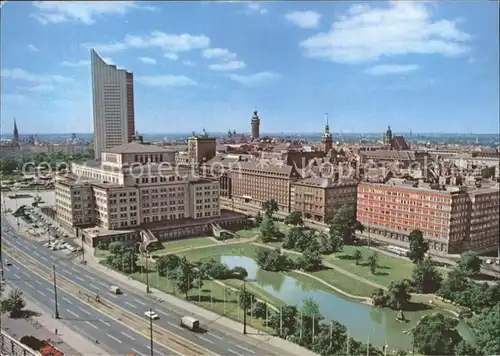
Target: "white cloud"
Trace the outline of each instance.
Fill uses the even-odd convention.
[[[252,85],[257,84],[270,80],[276,79],[280,76],[276,73],[270,72],[258,72],[260,73],[255,73],[250,75],[246,75],[228,74],[228,78],[246,85]]]
[[[209,69],[216,71],[229,71],[241,69],[246,67],[246,63],[242,61],[234,60],[236,61],[231,61],[219,64],[213,64],[209,65]]]
[[[176,34],[169,34],[159,31],[154,31],[149,34],[151,35],[141,36],[127,35],[123,41],[105,44],[93,43],[84,43],[80,45],[88,49],[94,48],[99,52],[109,54],[120,52],[130,48],[138,48],[142,49],[149,48],[158,48],[163,50],[167,53],[174,53],[192,51],[190,50],[207,48],[210,44],[210,39],[204,35]]]
[[[197,85],[197,82],[185,76],[179,75],[167,75],[165,76],[139,76],[135,77],[135,81],[139,83],[144,85],[158,87],[181,86],[193,86]]]
[[[166,53],[165,52],[164,57],[171,60],[178,60],[179,58],[178,54],[176,53]]]
[[[155,59],[148,57],[139,57],[138,60],[140,60],[142,63],[147,64],[157,64],[157,63],[156,59]]]
[[[123,1],[119,2],[101,1],[90,2],[80,1],[69,1],[65,2],[53,1],[34,1],[33,4],[39,11],[30,15],[30,16],[37,19],[41,24],[71,22],[80,22],[87,25],[95,24],[96,18],[106,15],[123,15],[130,10],[137,9],[152,10],[152,6],[140,6],[133,1]]]
[[[417,65],[378,65],[367,69],[365,72],[368,74],[375,75],[400,74],[402,74],[412,72],[417,70],[421,67]]]
[[[236,58],[236,54],[232,52],[227,49],[221,48],[209,48],[204,50],[202,54],[204,58],[213,59],[228,60],[232,60]]]
[[[39,48],[38,48],[32,44],[28,44],[27,49],[32,52],[38,52],[40,51]]]
[[[190,60],[183,60],[182,63],[183,65],[192,67],[196,66],[196,63],[194,61]]]
[[[339,17],[337,21],[333,23],[329,32],[317,34],[301,42],[300,46],[304,49],[306,55],[310,57],[322,58],[341,63],[356,63],[379,60],[383,56],[392,56],[410,54],[437,54],[447,56],[453,56],[463,54],[470,49],[465,43],[470,40],[471,36],[457,28],[457,21],[443,19],[433,20],[426,3],[393,1],[385,8],[377,8],[366,5],[352,5],[346,15]]]
[[[263,15],[268,13],[268,9],[264,7],[260,4],[255,2],[251,2],[247,4],[247,14],[259,14]]]
[[[321,16],[319,13],[312,11],[297,11],[295,12],[290,12],[285,15],[286,19],[296,25],[302,28],[318,28]]]
[[[63,83],[69,82],[73,79],[57,75],[45,75],[30,73],[21,69],[17,68],[12,69],[6,68],[1,70],[1,76],[5,78],[10,78],[8,79],[30,82],[40,84]]]
[[[67,67],[83,67],[88,66],[90,65],[90,61],[86,60],[79,60],[75,62],[74,62],[65,61],[61,62],[61,65]]]
[[[29,90],[33,92],[38,92],[38,93],[54,91],[56,89],[54,85],[46,84],[40,84],[30,88]]]

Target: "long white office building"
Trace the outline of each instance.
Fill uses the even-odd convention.
[[[103,151],[131,142],[135,133],[134,110],[133,74],[123,69],[117,69],[116,65],[111,65],[105,62],[94,49],[91,49],[91,63],[93,106],[94,134],[94,143],[95,157],[99,159]]]

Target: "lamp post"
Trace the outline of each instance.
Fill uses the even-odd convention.
[[[242,290],[243,296],[243,321],[243,334],[247,334],[247,328],[246,330],[247,322],[247,309],[246,290],[246,282],[252,282],[256,280],[254,279],[243,279],[243,292]]]
[[[150,314],[150,355],[152,356],[154,355],[153,346],[153,320],[151,316],[152,312],[152,311],[151,307],[149,310]]]
[[[148,261],[149,257],[147,249],[145,252],[146,260],[146,266],[145,264],[146,270],[146,293],[150,293],[149,280],[149,276]]]
[[[57,287],[56,278],[56,273],[55,264],[53,264],[53,277],[54,293],[55,311],[55,319],[60,319],[58,307]]]

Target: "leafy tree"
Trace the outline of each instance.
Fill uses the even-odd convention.
[[[437,269],[432,263],[430,259],[425,259],[425,260],[415,265],[412,272],[412,283],[416,290],[421,293],[433,293],[437,291],[440,287],[443,279],[441,275]]]
[[[320,251],[324,254],[328,254],[342,251],[344,243],[344,241],[341,235],[338,230],[330,230],[328,234],[322,233],[319,237],[320,247]]]
[[[454,355],[456,345],[463,341],[456,328],[458,324],[458,320],[447,317],[440,313],[437,313],[432,315],[427,315],[421,318],[419,322],[413,330],[413,343],[417,351],[425,355]]]
[[[263,218],[261,212],[259,211],[254,218],[255,220],[255,222],[256,226],[260,226],[262,222]]]
[[[356,210],[354,206],[350,205],[343,205],[338,209],[329,226],[330,230],[330,236],[334,236],[342,239],[344,243],[348,243],[352,241],[353,236],[356,231],[364,232],[364,227],[360,222],[356,220]]]
[[[481,353],[477,348],[466,341],[462,340],[455,348],[454,353],[455,356],[470,356],[474,355],[475,356],[481,355]]]
[[[276,330],[278,336],[284,338],[295,333],[297,326],[297,322],[298,310],[296,306],[286,305],[287,306],[282,306],[278,312],[272,314],[269,320],[269,324],[272,329]]]
[[[282,254],[280,248],[272,250],[264,249],[259,250],[257,254],[256,261],[260,268],[264,270],[277,272],[286,270],[290,268],[293,264],[293,262],[287,258],[284,254]]]
[[[276,225],[273,219],[267,216],[265,216],[262,221],[260,227],[261,238],[264,243],[269,242],[281,237],[281,233],[277,226]]]
[[[262,204],[262,208],[264,212],[264,215],[270,219],[272,219],[274,213],[278,211],[279,209],[277,201],[274,199],[269,199],[271,200],[264,201]]]
[[[387,306],[393,309],[399,310],[406,309],[412,296],[409,294],[410,284],[408,280],[401,280],[399,281],[392,281],[388,288],[387,295],[388,297]]]
[[[163,255],[158,258],[156,262],[156,267],[160,276],[166,276],[170,273],[168,272],[172,272],[179,266],[180,262],[180,258],[176,255],[170,254],[166,255]]]
[[[112,254],[121,254],[124,248],[124,244],[122,242],[116,241],[115,242],[111,242],[108,247],[109,252]]]
[[[372,293],[371,297],[373,302],[373,306],[378,307],[383,307],[387,306],[388,302],[388,297],[386,293],[383,289],[379,288],[378,288]]]
[[[12,157],[0,157],[0,172],[7,175],[13,173],[20,166],[19,162]]]
[[[455,300],[460,293],[464,291],[468,288],[470,282],[468,281],[467,276],[461,269],[456,268],[451,271],[446,279],[442,282],[441,287],[437,293],[446,299]]]
[[[18,289],[14,289],[16,290],[11,290],[6,299],[1,301],[1,308],[2,312],[9,312],[11,318],[17,318],[22,316],[23,309],[26,305],[23,297],[23,292]]]
[[[287,233],[283,244],[283,248],[296,250],[297,251],[302,252],[312,244],[316,241],[316,238],[312,232],[304,229],[303,227],[292,227]]]
[[[238,266],[236,266],[231,270],[232,278],[240,279],[243,280],[248,277],[248,273],[246,269],[244,267]]]
[[[480,270],[482,262],[483,261],[479,258],[477,253],[473,251],[469,251],[462,253],[460,257],[460,261],[458,263],[458,267],[468,275],[471,276],[476,274],[481,271]]]
[[[177,270],[177,276],[176,285],[179,290],[180,291],[185,294],[186,299],[188,298],[188,294],[191,289],[197,287],[201,287],[201,280],[199,274],[195,270],[193,265],[189,263],[185,256],[180,261],[179,266]]]
[[[362,252],[358,249],[356,249],[354,253],[353,257],[354,261],[357,266],[362,258]]]
[[[297,211],[292,211],[291,213],[287,215],[284,221],[285,224],[297,226],[303,226],[304,224],[301,213]]]
[[[257,301],[258,302],[254,303],[253,312],[253,316],[257,318],[264,318],[266,317],[268,312],[267,308],[268,308],[267,304],[263,302]]]
[[[249,311],[254,300],[255,300],[255,296],[251,293],[249,292],[242,286],[240,289],[238,298],[238,302],[241,309],[245,311]]]
[[[367,261],[370,267],[371,273],[375,275],[376,271],[378,264],[379,257],[377,252],[373,252],[373,254],[368,257]]]
[[[413,230],[409,235],[409,242],[410,240],[409,248],[408,257],[413,263],[417,263],[423,261],[427,252],[429,248],[429,244],[423,237],[423,233],[419,230]]]
[[[128,274],[132,273],[137,270],[138,257],[133,248],[125,248],[123,244],[114,242],[109,245],[109,251],[112,253],[107,257],[106,261],[108,265],[115,269]]]
[[[472,321],[472,327],[474,334],[476,337],[476,341],[480,352],[485,355],[500,355],[500,301],[498,301],[494,307],[485,310]]]
[[[320,269],[322,265],[322,256],[319,250],[319,246],[317,242],[311,244],[308,248],[307,247],[300,258],[299,257],[298,266],[306,271],[316,271]]]

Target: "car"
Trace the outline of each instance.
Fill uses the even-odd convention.
[[[486,262],[487,264],[491,264],[494,262],[490,259],[487,259]]]
[[[159,315],[156,312],[152,311],[147,311],[143,314],[148,318],[154,320],[155,320],[159,319]]]
[[[44,242],[43,247],[47,247],[45,248],[50,247],[50,244],[49,243],[45,243]]]
[[[6,266],[10,266],[13,264],[8,260],[6,260],[5,263]]]

